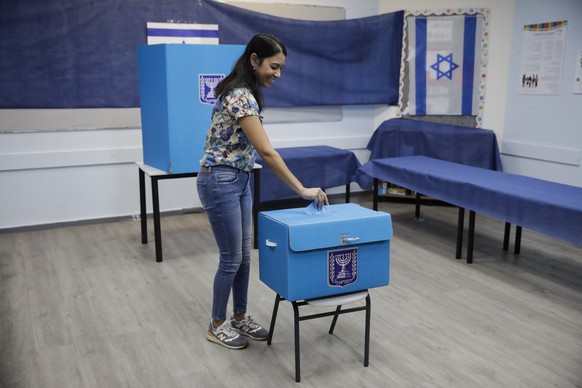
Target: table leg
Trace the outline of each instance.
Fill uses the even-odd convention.
[[[520,226],[516,226],[515,244],[514,249],[514,253],[516,254],[520,254],[521,239],[522,231],[522,227]]]
[[[464,223],[465,209],[461,207],[459,207],[458,216],[457,236],[456,255],[456,259],[461,259],[462,257],[463,231],[464,233]]]
[[[508,251],[510,235],[511,223],[507,222],[505,222],[504,234],[503,247],[503,251]]]
[[[254,176],[253,193],[253,205],[252,209],[253,215],[253,243],[254,249],[258,249],[258,215],[260,208],[260,169],[256,169],[252,171]]]
[[[373,189],[373,210],[377,211],[378,209],[378,186],[379,182],[377,178],[374,178]]]
[[[420,202],[421,194],[417,192],[415,196],[415,219],[417,219],[417,221],[420,217]]]
[[[345,202],[348,203],[350,202],[350,193],[351,195],[350,187],[350,183],[346,184],[345,198]]]
[[[154,226],[155,244],[155,248],[156,262],[162,262],[163,260],[162,250],[161,231],[159,200],[158,180],[156,177],[152,177],[152,188],[153,210]]]
[[[139,169],[139,180],[140,202],[140,212],[141,234],[142,244],[148,244],[147,229],[147,223],[146,202],[145,179],[145,174],[143,170]]]
[[[470,211],[469,216],[469,228],[468,237],[467,258],[467,263],[470,263],[469,264],[473,262],[473,250],[474,240],[475,218],[476,214],[474,211]]]

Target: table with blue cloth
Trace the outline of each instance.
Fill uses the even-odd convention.
[[[306,146],[300,147],[276,148],[291,171],[305,187],[319,187],[327,189],[339,186],[346,186],[346,202],[350,202],[350,183],[356,181],[356,175],[361,164],[353,152],[328,146]],[[254,204],[253,216],[255,221],[261,208],[260,204],[266,202],[287,199],[298,198],[297,194],[279,179],[259,156],[255,162],[262,165],[260,176],[260,185],[254,185],[259,187],[259,203]],[[256,246],[257,231],[255,227],[255,248]]]
[[[302,147],[276,148],[291,171],[305,187],[320,187],[324,189],[347,185],[354,181],[357,170],[361,165],[353,152],[328,146],[308,146]],[[255,162],[262,165],[260,180],[260,202],[264,202],[289,198],[298,197],[295,192],[275,176],[274,172],[259,158]]]
[[[462,210],[470,209],[467,262],[472,262],[475,212],[505,221],[505,232],[503,250],[507,250],[510,223],[517,225],[515,253],[519,253],[522,226],[523,227],[582,246],[582,188],[529,177],[469,166],[422,156],[410,156],[372,160],[360,168],[366,174],[377,179],[388,181],[444,201],[459,207],[459,221],[457,235],[457,258],[460,258],[460,250],[462,242]],[[376,198],[373,207],[378,207]]]
[[[396,118],[384,121],[373,134],[367,146],[371,152],[370,160],[403,156],[422,155],[435,158],[493,170],[502,171],[502,166],[495,133],[490,130],[428,122],[409,119]]]

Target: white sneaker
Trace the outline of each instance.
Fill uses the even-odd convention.
[[[210,322],[208,330],[208,334],[207,339],[210,341],[231,349],[241,349],[247,346],[247,339],[243,337],[236,331],[231,327],[230,322],[227,320],[217,328],[214,328],[212,321]]]
[[[250,338],[254,340],[266,340],[268,337],[268,331],[261,326],[261,325],[254,321],[252,315],[247,315],[242,321],[237,321],[232,315],[230,322],[231,327],[239,333]]]

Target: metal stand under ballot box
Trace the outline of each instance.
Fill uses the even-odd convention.
[[[294,316],[294,335],[295,357],[295,381],[299,383],[301,379],[300,372],[300,332],[299,325],[300,321],[333,316],[333,319],[329,330],[329,334],[333,334],[337,320],[340,314],[344,314],[361,311],[365,311],[364,363],[365,368],[369,365],[369,345],[370,329],[371,307],[371,299],[368,290],[336,295],[329,297],[325,297],[299,301],[292,301]],[[277,294],[275,300],[270,326],[269,335],[267,339],[267,344],[271,346],[279,305],[280,301],[285,300],[281,295]],[[309,305],[316,307],[329,307],[336,306],[335,311],[299,316],[299,307]],[[365,305],[346,309],[342,309],[343,305],[357,302],[365,299]]]

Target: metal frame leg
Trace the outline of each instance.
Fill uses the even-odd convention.
[[[364,367],[368,367],[369,363],[369,349],[370,335],[371,313],[371,298],[369,292],[366,298],[366,312],[365,335],[365,339],[364,362]]]
[[[336,309],[335,313],[333,317],[332,323],[329,330],[329,334],[333,334],[334,329],[337,322],[338,317],[339,317],[342,305],[338,305]]]
[[[154,226],[155,244],[155,248],[156,262],[162,262],[163,260],[162,248],[161,233],[160,211],[159,204],[159,199],[158,180],[156,177],[152,177],[152,188],[153,210]]]
[[[417,221],[420,217],[420,205],[421,194],[417,192],[416,191],[415,200],[415,219],[417,219]]]
[[[461,259],[462,257],[462,249],[464,229],[464,225],[465,209],[459,206],[458,211],[458,216],[457,235],[456,254],[455,258],[457,259]]]
[[[350,203],[350,193],[351,195],[350,183],[348,183],[347,185],[346,183],[345,199],[345,203]]]
[[[145,180],[145,175],[144,170],[138,169],[139,173],[139,180],[140,202],[140,214],[141,232],[141,236],[142,244],[148,244],[147,227],[146,199]]]
[[[504,234],[503,245],[503,251],[508,251],[509,245],[510,233],[511,227],[511,223],[507,222],[505,222]]]
[[[366,314],[365,319],[365,334],[364,343],[365,347],[364,352],[364,366],[367,367],[369,366],[369,344],[370,332],[371,310],[371,299],[369,293],[366,297],[366,303],[365,310]],[[329,334],[333,334],[342,306],[343,305],[338,305],[334,314],[333,317],[332,323],[329,330]]]
[[[378,186],[379,182],[377,178],[374,178],[373,189],[373,210],[377,211],[378,209]]]
[[[271,345],[277,316],[279,304],[282,299],[283,301],[283,299],[278,293],[275,298],[275,300],[273,310],[268,337],[267,340],[267,345]]]
[[[369,293],[365,297],[366,302],[365,306],[361,306],[352,308],[342,309],[342,305],[337,305],[336,309],[333,311],[302,316],[299,315],[299,307],[310,304],[306,301],[291,301],[293,307],[294,319],[294,330],[295,378],[296,382],[300,382],[301,378],[300,347],[300,321],[333,316],[332,323],[329,330],[329,334],[333,334],[339,315],[353,312],[362,311],[366,311],[365,334],[364,366],[367,367],[369,363],[370,321],[371,323],[371,298]],[[277,294],[275,298],[269,333],[267,340],[267,345],[271,345],[272,341],[278,309],[281,300],[285,300],[281,295]]]
[[[515,254],[520,254],[521,240],[522,231],[522,227],[520,226],[516,226],[515,242],[514,251]]]
[[[299,315],[298,306],[297,302],[293,301],[292,303],[294,312],[294,329],[295,351],[295,377],[296,375],[295,381],[300,383],[300,344]]]
[[[475,223],[475,219],[476,215],[475,211],[470,211],[469,216],[469,229],[468,236],[467,257],[467,263],[470,263],[469,264],[473,262],[473,253],[474,239]]]

